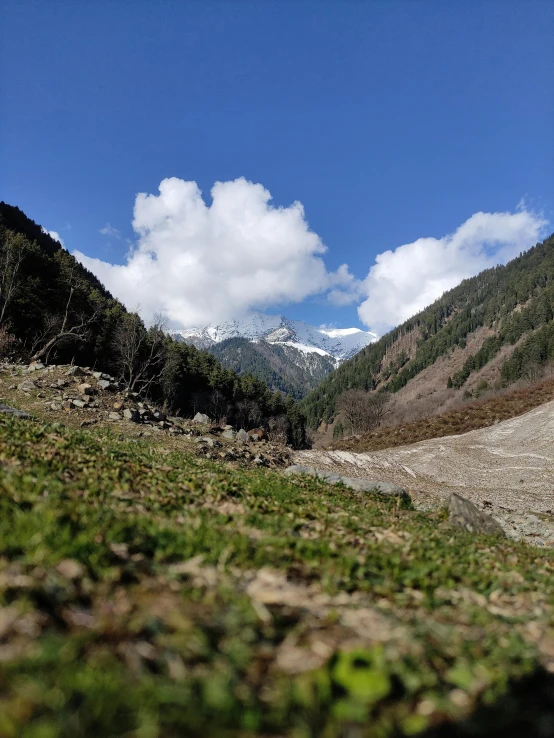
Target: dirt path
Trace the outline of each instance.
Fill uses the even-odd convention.
[[[452,491],[457,491],[497,518],[511,536],[525,538],[540,545],[554,545],[554,401],[540,406],[525,414],[490,427],[455,436],[443,437],[406,446],[368,453],[311,450],[296,453],[293,461],[349,476],[393,482],[407,488],[418,507],[436,506]]]

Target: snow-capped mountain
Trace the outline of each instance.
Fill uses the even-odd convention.
[[[319,328],[298,320],[290,320],[280,315],[267,315],[260,313],[253,313],[243,319],[229,321],[218,325],[172,332],[174,337],[203,349],[209,349],[216,344],[231,338],[245,338],[252,342],[263,341],[267,343],[293,347],[303,353],[313,353],[333,357],[337,364],[351,357],[369,344],[377,340],[378,335],[355,328],[340,329],[332,328]]]

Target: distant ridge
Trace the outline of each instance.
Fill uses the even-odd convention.
[[[299,399],[315,387],[331,372],[344,361],[354,356],[362,349],[377,339],[375,334],[356,328],[319,328],[298,320],[291,320],[281,315],[267,315],[260,313],[253,313],[243,319],[229,321],[222,324],[172,332],[174,338],[208,351],[216,356],[222,364],[240,374],[251,374],[264,381],[269,387]]]
[[[269,343],[287,345],[306,353],[312,352],[330,356],[340,361],[346,360],[357,353],[363,348],[379,338],[376,334],[356,328],[319,328],[301,321],[289,319],[281,315],[267,315],[260,313],[253,313],[242,319],[229,321],[215,325],[172,332],[172,335],[198,347],[207,349],[216,344],[231,338],[245,338],[251,341],[263,340]]]

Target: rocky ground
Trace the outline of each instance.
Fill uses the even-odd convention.
[[[193,419],[171,416],[136,393],[130,392],[113,376],[85,367],[62,365],[45,366],[38,361],[28,366],[0,363],[0,397],[9,405],[13,405],[40,419],[60,422],[71,427],[111,426],[119,436],[137,438],[150,438],[161,442],[165,450],[185,450],[208,459],[219,459],[238,465],[274,468],[286,467],[290,462],[291,450],[285,445],[269,441],[263,429],[236,429],[231,426],[214,424],[208,416],[198,413]]]
[[[294,457],[295,463],[312,466],[330,472],[363,479],[377,479],[399,485],[408,491],[415,505],[421,509],[433,509],[443,505],[452,492],[458,493],[495,518],[509,537],[539,546],[554,547],[554,402],[548,402],[522,415],[485,428],[460,435],[438,438],[404,446],[365,453],[313,450],[297,452]]]

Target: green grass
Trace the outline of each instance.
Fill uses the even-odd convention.
[[[449,530],[444,513],[424,514],[379,496],[362,496],[306,478],[288,479],[275,472],[239,470],[177,453],[164,453],[144,441],[121,441],[105,430],[76,432],[57,426],[0,419],[0,736],[35,738],[95,736],[175,737],[180,736],[290,736],[298,738],[414,735],[453,720],[458,722],[479,709],[488,709],[496,725],[513,725],[517,700],[495,712],[491,706],[515,693],[527,677],[544,679],[554,653],[552,646],[553,553],[499,539],[473,536]]]

